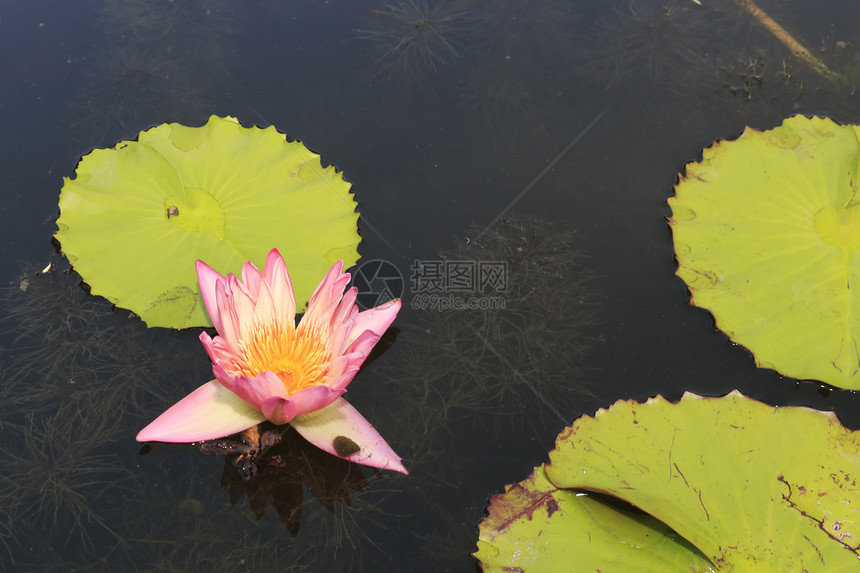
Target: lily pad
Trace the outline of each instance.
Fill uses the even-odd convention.
[[[512,571],[544,573],[605,570],[665,573],[669,571],[684,571],[689,573],[714,571],[707,559],[664,524],[648,515],[607,504],[582,492],[557,488],[547,478],[541,465],[525,481],[508,486],[505,493],[494,496],[491,500],[488,517],[480,524],[480,534],[475,555],[485,572],[508,572]]]
[[[122,141],[112,149],[97,149],[82,158],[76,169],[76,178],[64,178],[56,238],[72,264],[95,293],[141,316],[148,325],[179,328],[211,325],[196,282],[195,260],[203,260],[225,275],[249,260],[262,269],[267,253],[277,247],[289,266],[299,309],[308,301],[318,281],[337,260],[344,260],[345,269],[358,261],[357,211],[349,185],[333,166],[323,168],[319,157],[297,141],[289,141],[273,128],[242,127],[235,119],[212,116],[202,128],[166,123],[140,133],[136,141]]]
[[[860,390],[860,196],[857,192],[860,126],[842,126],[826,118],[793,116],[774,129],[762,132],[748,127],[736,141],[719,141],[703,151],[702,161],[688,164],[669,201],[672,210],[671,225],[679,268],[677,273],[690,288],[692,303],[712,312],[718,327],[734,341],[750,349],[758,365],[798,379],[816,379],[841,388]]]
[[[584,416],[560,433],[544,470],[554,499],[565,499],[564,511],[545,511],[543,517],[526,495],[522,502],[533,510],[513,513],[503,537],[490,537],[497,553],[507,555],[505,566],[542,571],[563,557],[573,569],[639,570],[626,566],[643,553],[649,559],[670,555],[679,563],[686,548],[670,549],[654,540],[672,539],[665,526],[698,549],[718,571],[856,571],[860,565],[860,488],[856,485],[860,467],[860,433],[845,429],[834,414],[798,407],[773,407],[745,397],[735,391],[723,398],[704,398],[687,392],[677,405],[657,396],[644,404],[623,400],[591,417]],[[610,495],[646,512],[639,522],[655,530],[652,536],[643,536],[630,521],[586,518],[584,524],[571,524],[574,514],[568,496],[573,489]],[[607,523],[618,539],[618,549],[627,559],[619,569],[606,553]],[[699,554],[689,551],[690,562],[664,569],[670,571],[709,570]],[[565,553],[552,545],[559,531],[567,532]],[[482,523],[481,540],[489,539]],[[491,507],[489,521],[500,510]]]
[[[581,417],[559,434],[549,462],[527,479],[492,499],[488,516],[481,524],[477,555],[485,571],[559,571],[582,570],[625,571],[856,571],[860,566],[860,492],[860,433],[845,429],[834,414],[801,407],[773,407],[745,397],[736,391],[722,398],[705,398],[687,392],[677,405],[657,396],[644,404],[623,400],[591,417]],[[587,492],[609,495],[645,512],[641,515],[609,505]]]

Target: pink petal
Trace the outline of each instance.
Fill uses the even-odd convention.
[[[373,348],[380,338],[380,336],[369,330],[364,332],[339,356],[331,361],[326,383],[330,386],[336,388],[346,387],[350,383]]]
[[[358,309],[355,305],[355,301],[357,294],[357,288],[354,287],[347,290],[337,308],[330,321],[330,330],[331,334],[327,343],[332,356],[337,356],[341,354],[348,345],[348,338],[351,332],[353,323],[358,313]]]
[[[266,419],[264,415],[221,385],[215,379],[196,389],[171,407],[138,433],[136,439],[141,442],[150,441],[185,443],[219,438],[233,434],[255,425]]]
[[[232,300],[232,296],[228,290],[226,281],[219,281],[216,286],[216,291],[215,293],[219,319],[221,324],[217,331],[224,338],[227,345],[232,349],[234,353],[238,351],[239,347],[239,331],[238,327],[239,321]]]
[[[351,318],[354,318],[353,311],[357,312],[357,308],[355,305],[358,290],[357,287],[350,287],[344,294],[332,318],[332,325],[333,327],[341,325]]]
[[[347,354],[341,355],[331,361],[328,373],[326,379],[326,384],[334,388],[345,388],[352,380],[359,370],[366,357],[365,355],[357,354]]]
[[[344,352],[344,354],[361,354],[366,358],[381,337],[381,333],[376,333],[370,330],[366,330],[356,338]],[[363,362],[364,358],[360,360]]]
[[[237,356],[229,346],[223,337],[217,336],[214,339],[210,337],[208,333],[204,331],[200,334],[199,338],[212,362],[221,361],[229,361],[236,360]]]
[[[349,273],[342,274],[343,261],[338,261],[330,269],[315,290],[308,304],[308,309],[302,318],[301,322],[317,323],[328,327],[337,305],[344,294],[344,290],[350,279]],[[311,327],[309,324],[305,328]]]
[[[359,312],[353,323],[347,345],[352,344],[364,331],[372,331],[381,337],[394,320],[401,307],[401,300],[397,299],[365,311]]]
[[[278,324],[283,328],[293,328],[293,324],[281,322],[277,322],[279,314],[277,310],[277,307],[267,283],[261,282],[254,310],[255,323],[260,324]]]
[[[273,397],[266,400],[262,403],[261,409],[268,419],[278,425],[290,422],[296,416],[315,412],[329,405],[346,391],[342,388],[332,388],[325,385],[320,385],[301,390],[287,397]]]
[[[210,318],[216,329],[220,332],[221,326],[220,313],[216,298],[216,285],[219,280],[223,281],[224,277],[207,264],[199,260],[196,263],[196,269],[200,288],[203,300]]]
[[[228,388],[240,398],[258,410],[262,410],[263,403],[268,399],[274,397],[288,398],[288,394],[285,386],[278,376],[269,371],[262,372],[252,379],[246,376],[235,376],[226,371],[221,363],[213,363],[213,372],[218,380],[222,381],[223,385]]]
[[[233,389],[235,383],[238,377],[233,373],[229,361],[220,359],[212,361],[212,366],[213,374],[218,381],[227,389],[235,393]],[[252,404],[255,408],[259,409],[259,405]]]
[[[245,289],[234,275],[230,274],[227,278],[227,289],[230,295],[229,299],[236,318],[237,332],[238,340],[247,340],[249,334],[253,329],[256,322],[254,310],[258,294],[257,292],[250,292]]]
[[[408,474],[399,457],[365,418],[343,398],[339,398],[330,405],[314,413],[294,418],[290,423],[303,437],[316,446],[336,456],[359,464],[386,469]],[[337,449],[343,450],[358,446],[359,451],[346,455],[338,454]]]
[[[243,266],[241,273],[243,282],[248,292],[257,292],[262,281],[262,274],[256,266],[248,260]]]
[[[293,288],[286,265],[277,249],[273,249],[268,255],[265,266],[263,280],[268,285],[275,307],[277,320],[284,325],[295,325],[295,316],[296,312]]]

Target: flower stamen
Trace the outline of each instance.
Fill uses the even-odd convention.
[[[238,374],[253,378],[263,371],[271,371],[280,378],[290,395],[301,390],[325,383],[331,358],[328,346],[317,332],[302,332],[300,336],[292,325],[282,326],[275,321],[257,322],[242,342],[240,358],[235,365]]]

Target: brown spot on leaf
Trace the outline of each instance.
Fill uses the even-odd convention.
[[[547,515],[548,517],[552,516],[554,512],[558,510],[559,508],[558,502],[554,499],[550,499],[547,504]]]

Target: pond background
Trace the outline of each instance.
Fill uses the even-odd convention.
[[[546,456],[563,425],[623,398],[641,401],[660,393],[674,401],[685,391],[720,396],[734,389],[772,404],[799,404],[836,412],[847,427],[860,428],[857,394],[756,369],[749,353],[715,330],[710,314],[691,307],[675,266],[665,204],[679,171],[713,140],[736,137],[745,125],[768,130],[793,113],[826,115],[840,122],[860,122],[860,108],[852,87],[835,87],[814,74],[728,0],[626,1],[266,2],[113,0],[0,2],[0,139],[3,308],[0,471],[0,570],[129,571],[361,570],[471,571],[477,528],[489,496],[526,477]],[[348,397],[404,458],[410,477],[333,463],[287,433],[281,453],[290,466],[264,480],[238,481],[229,462],[188,445],[140,447],[133,436],[158,413],[212,375],[196,331],[147,330],[139,320],[86,293],[52,245],[59,190],[81,156],[166,121],[201,126],[211,114],[234,115],[247,125],[274,125],[344,171],[359,205],[362,261],[382,259],[396,265],[406,280],[405,306],[380,352],[352,383]],[[445,311],[411,308],[410,276],[416,261],[440,261],[443,253],[454,259],[507,262],[511,287],[502,311]],[[847,0],[816,3],[762,0],[760,6],[836,70],[858,75],[860,14]],[[391,50],[420,30],[412,49]],[[55,271],[38,274],[51,261]]]

